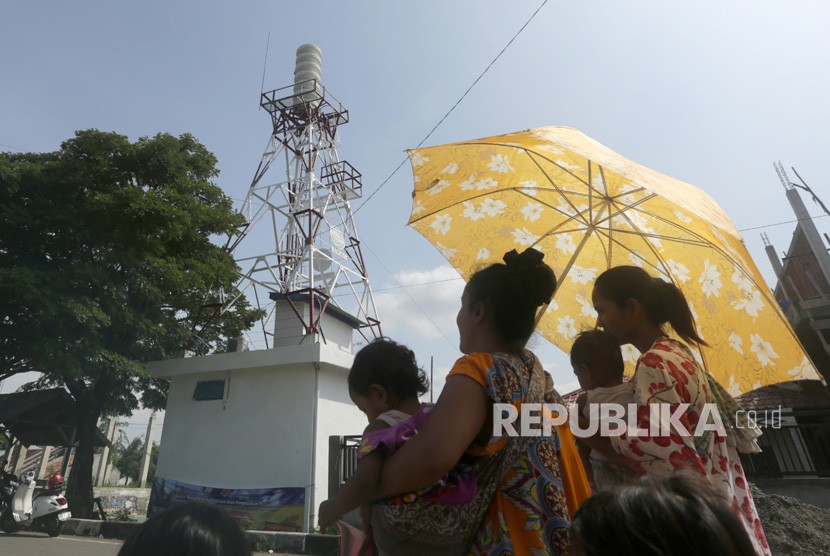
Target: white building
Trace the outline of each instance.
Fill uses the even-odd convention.
[[[154,362],[148,366],[152,376],[170,379],[170,386],[156,476],[156,486],[162,480],[172,480],[203,488],[235,491],[255,489],[303,489],[302,532],[315,527],[318,504],[328,497],[329,467],[329,437],[360,434],[367,424],[365,416],[350,401],[346,379],[353,359],[351,351],[352,328],[347,315],[329,309],[323,316],[327,342],[319,335],[284,335],[273,349],[236,352]],[[299,321],[291,314],[288,322],[297,323],[294,331],[300,332]],[[273,528],[292,529],[284,523]]]

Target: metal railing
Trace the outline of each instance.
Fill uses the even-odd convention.
[[[357,455],[362,435],[351,435],[349,436],[329,436],[329,491],[328,496],[332,497],[355,472],[357,464]]]
[[[764,434],[759,438],[759,444],[763,451],[757,454],[742,454],[741,458],[746,474],[751,477],[768,477],[811,476],[830,477],[830,422],[806,423],[802,422],[795,425],[782,425],[778,428],[767,427],[762,429]]]

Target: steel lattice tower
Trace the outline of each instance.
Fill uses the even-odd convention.
[[[307,338],[319,334],[326,341],[322,316],[328,313],[340,319],[346,319],[367,339],[382,335],[350,202],[361,196],[361,174],[348,162],[340,159],[337,149],[337,129],[348,122],[348,111],[321,85],[319,77],[320,50],[311,44],[298,48],[294,85],[262,93],[260,105],[271,117],[272,131],[242,208],[249,222],[229,244],[232,251],[256,229],[258,239],[263,228],[268,230],[268,250],[260,254],[236,259],[242,273],[239,291],[266,312],[259,329],[267,349],[275,345],[275,329],[289,312],[298,319]],[[236,300],[226,300],[227,306]]]

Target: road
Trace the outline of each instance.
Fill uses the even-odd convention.
[[[0,556],[54,556],[58,554],[62,556],[116,556],[121,545],[121,541],[105,539],[93,539],[84,537],[66,536],[52,538],[40,533],[19,532],[13,535],[7,535],[0,533]],[[269,556],[298,556],[293,554],[277,553],[273,554],[263,553],[255,553],[256,555]]]

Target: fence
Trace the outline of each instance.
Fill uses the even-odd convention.
[[[352,475],[355,471],[357,463],[357,455],[361,439],[361,435],[353,435],[349,436],[329,436],[329,487],[328,494],[329,498],[333,496]]]
[[[830,477],[830,423],[826,412],[798,415],[797,422],[784,423],[778,428],[767,427],[762,429],[764,434],[759,438],[759,444],[763,451],[758,454],[742,454],[741,458],[747,475],[751,477],[772,477],[809,476]]]

